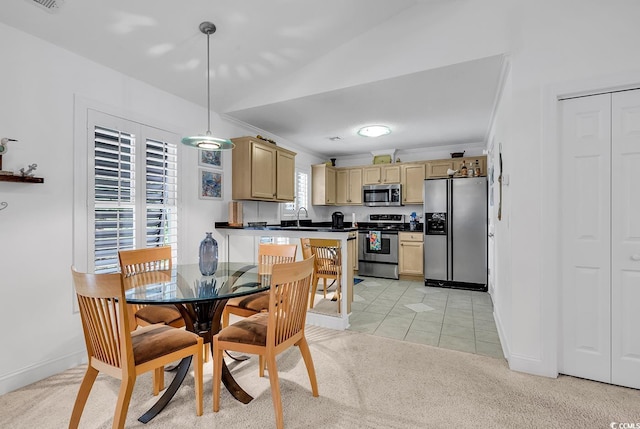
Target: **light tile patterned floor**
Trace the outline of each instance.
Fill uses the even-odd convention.
[[[349,329],[381,336],[500,358],[504,358],[493,316],[493,307],[490,295],[485,292],[429,287],[425,287],[422,281],[392,280],[358,276],[365,280],[354,286],[354,297]]]

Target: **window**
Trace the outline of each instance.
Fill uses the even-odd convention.
[[[309,194],[309,173],[300,169],[296,169],[295,181],[296,179],[295,188],[296,193],[294,202],[283,203],[282,208],[282,216],[287,217],[291,216],[295,217],[299,208],[302,207],[308,208]]]
[[[177,252],[177,151],[175,135],[152,127],[95,112],[89,118],[88,134],[92,140],[87,151],[88,157],[88,240],[89,266],[93,265],[94,272],[99,273],[115,272],[119,271],[118,250],[171,245],[174,259]]]

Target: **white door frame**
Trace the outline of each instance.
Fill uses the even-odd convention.
[[[589,95],[635,88],[640,88],[640,73],[636,72],[597,77],[547,85],[543,89],[542,107],[541,160],[541,182],[542,198],[541,203],[550,219],[559,219],[561,215],[560,193],[557,187],[561,177],[560,146],[559,99],[563,98]],[[547,222],[548,227],[542,231],[542,248],[546,250],[541,256],[541,273],[542,289],[541,310],[544,315],[542,319],[542,343],[541,358],[544,374],[554,377],[558,375],[558,365],[560,361],[561,341],[559,334],[561,327],[560,309],[562,272],[561,265],[561,236],[558,222]]]

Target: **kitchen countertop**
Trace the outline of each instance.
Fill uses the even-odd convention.
[[[390,230],[375,223],[361,223],[356,227],[352,227],[351,223],[345,222],[345,228],[339,229],[335,229],[331,228],[331,222],[311,222],[307,220],[300,220],[300,227],[295,226],[296,221],[284,221],[280,224],[268,224],[264,226],[250,226],[246,225],[238,226],[229,225],[228,222],[215,222],[215,229],[257,230],[290,231],[306,231],[329,232],[334,232],[338,233],[342,232],[361,231],[378,230],[402,232],[423,232],[423,224],[419,223],[415,230],[411,230],[409,223],[403,224],[398,228]]]
[[[262,226],[250,226],[246,225],[238,226],[232,226],[225,222],[215,222],[215,228],[218,229],[249,230],[260,230],[283,231],[300,231],[323,232],[343,233],[345,232],[358,231],[358,228],[349,226],[341,229],[337,229],[331,228],[331,222],[326,223],[322,222],[317,223],[301,222],[299,227],[295,225],[295,221],[293,221],[293,225],[285,224],[284,226],[275,224]]]

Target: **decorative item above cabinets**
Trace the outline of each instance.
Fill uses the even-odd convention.
[[[295,159],[296,153],[280,147],[272,143],[253,137],[240,137],[231,139],[236,146],[233,152],[232,161],[232,200],[246,200],[279,202],[294,201],[295,197]]]

